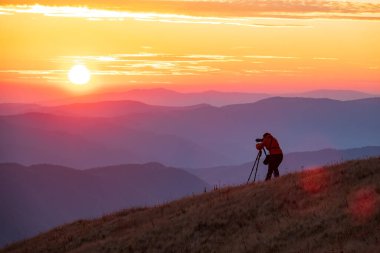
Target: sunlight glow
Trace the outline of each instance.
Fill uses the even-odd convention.
[[[83,85],[88,83],[90,79],[90,73],[86,66],[78,64],[78,65],[73,66],[68,73],[68,79],[74,84],[79,85]]]

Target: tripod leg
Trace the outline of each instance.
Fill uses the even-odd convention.
[[[255,169],[255,165],[256,166],[256,170],[257,172],[258,163],[261,155],[260,152],[258,153],[252,168],[248,179],[247,181],[247,185],[248,184],[254,169]]]
[[[258,160],[256,167],[255,174],[253,182],[255,182],[258,169],[259,162]]]
[[[248,178],[247,183],[248,184],[250,179],[256,163],[256,159],[252,168]]]
[[[255,174],[253,182],[255,182],[257,173],[260,160],[262,152],[261,154],[261,150],[258,155],[256,167]]]

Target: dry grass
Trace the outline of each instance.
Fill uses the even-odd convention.
[[[365,160],[355,161],[320,169],[287,175],[267,183],[260,183],[228,188],[224,188],[200,195],[186,198],[156,207],[130,209],[89,221],[79,221],[55,229],[31,239],[14,244],[0,251],[1,252],[68,252],[72,253],[87,252],[177,252],[350,252],[380,252],[380,157]]]

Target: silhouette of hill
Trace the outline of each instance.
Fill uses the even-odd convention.
[[[131,114],[148,113],[154,113],[170,111],[179,111],[190,110],[202,107],[210,107],[206,104],[197,104],[189,106],[164,106],[150,105],[140,102],[128,100],[117,100],[113,101],[105,101],[81,103],[74,103],[56,106],[45,106],[34,104],[18,104],[6,103],[0,104],[0,115],[12,115],[16,114],[39,113],[53,114],[67,116],[101,117],[108,117],[123,116]]]
[[[281,146],[286,153],[302,150],[316,150],[328,147],[341,149],[362,146],[379,145],[380,137],[380,118],[372,116],[380,113],[380,98],[358,100],[352,101],[339,101],[326,99],[284,98],[268,98],[255,103],[232,105],[219,108],[211,107],[180,113],[172,112],[153,117],[149,115],[143,115],[134,118],[125,117],[124,121],[138,128],[159,133],[170,133],[195,142],[228,158],[228,162],[220,165],[239,163],[251,156],[254,151],[254,138],[260,137],[266,131],[272,132],[280,140]]]
[[[215,106],[221,106],[231,104],[248,103],[255,102],[262,99],[270,97],[271,95],[264,93],[225,92],[217,91],[190,92],[184,93],[162,88],[154,88],[152,89],[136,89],[125,91],[103,93],[84,96],[62,100],[53,102],[56,104],[79,103],[85,103],[108,100],[110,101],[127,100],[131,100],[154,105],[169,106],[190,106],[200,104],[209,104]]]
[[[161,134],[136,128],[121,124],[117,119],[95,118],[62,116],[39,113],[29,113],[27,114],[4,117],[0,117],[0,135],[2,142],[0,149],[0,162],[17,162],[29,165],[39,163],[49,163],[84,169],[91,167],[122,163],[141,163],[153,161],[170,164],[197,166],[203,164],[209,164],[210,160],[219,161],[226,161],[223,157],[212,150],[208,150],[194,142],[172,134]]]
[[[126,100],[119,101],[105,101],[89,103],[78,103],[58,106],[50,107],[45,107],[45,112],[52,114],[59,114],[89,117],[107,117],[124,116],[133,114],[152,113],[161,113],[173,111],[180,112],[188,110],[192,110],[196,108],[209,107],[209,105],[203,104],[199,104],[188,106],[181,106],[177,107],[169,106],[164,106],[150,105],[143,103],[134,101]]]
[[[348,100],[361,99],[380,96],[380,94],[374,94],[352,90],[334,90],[330,89],[312,90],[307,92],[291,93],[264,93],[238,92],[218,91],[214,90],[195,92],[180,92],[164,88],[155,88],[123,90],[118,90],[107,92],[94,92],[89,95],[76,96],[74,97],[70,94],[63,93],[60,88],[52,86],[47,86],[42,90],[29,85],[23,84],[14,85],[2,83],[2,87],[5,92],[0,93],[0,100],[3,103],[36,103],[46,105],[60,105],[78,103],[92,103],[102,101],[112,101],[131,100],[154,105],[169,106],[189,106],[206,103],[215,106],[223,106],[231,104],[253,103],[263,99],[275,96],[292,97],[321,98],[327,98],[337,100]],[[2,107],[0,103],[0,112],[2,111]],[[24,110],[24,112],[32,112],[29,110]]]
[[[22,114],[28,112],[38,111],[42,111],[43,109],[45,107],[37,104],[33,104],[13,103],[1,103],[0,106],[0,115],[5,115]]]
[[[366,147],[342,150],[332,149],[325,149],[317,151],[299,152],[290,153],[284,155],[284,159],[280,166],[280,174],[282,175],[306,169],[315,168],[328,165],[340,163],[349,160],[362,159],[364,158],[380,156],[380,146],[375,147]],[[254,161],[251,162],[233,166],[221,166],[209,168],[193,169],[188,169],[189,172],[197,176],[206,182],[211,185],[225,186],[226,185],[238,185],[246,182],[254,162]],[[264,180],[267,172],[267,166],[263,165],[262,162],[265,156],[263,156],[260,161],[256,180]],[[252,158],[252,159],[256,159],[256,154]]]
[[[374,97],[378,97],[379,95],[372,94],[358,91],[350,90],[337,90],[322,89],[318,90],[315,90],[291,95],[292,97],[296,96],[300,97],[315,98],[325,98],[337,100],[355,100],[369,98]]]
[[[96,168],[83,171],[65,167],[47,164],[35,165],[28,167],[13,163],[14,164],[0,164],[0,201],[1,205],[0,216],[0,245],[32,236],[56,226],[79,219],[93,218],[125,208],[131,207],[153,205],[162,203],[195,193],[202,192],[208,185],[197,177],[183,170],[164,166],[157,163],[121,165]]]
[[[95,252],[248,252],[379,252],[380,204],[380,167],[379,158],[373,158],[368,160],[352,161],[330,167],[290,174],[267,183],[260,183],[219,189],[202,195],[184,198],[170,203],[149,208],[129,209],[93,220],[81,220],[52,230],[31,239],[15,243],[0,252]]]
[[[165,106],[188,106],[205,103],[214,106],[223,106],[233,104],[252,103],[267,98],[275,96],[294,97],[319,98],[326,98],[338,100],[348,100],[361,99],[379,96],[379,95],[350,90],[314,90],[306,92],[286,94],[253,93],[245,92],[227,92],[208,90],[210,91],[194,92],[190,92],[184,93],[162,88],[154,88],[152,89],[136,89],[125,91],[112,92],[104,93],[94,94],[67,99],[53,102],[56,104],[83,103],[110,100],[108,101],[129,100],[137,101],[149,104]]]
[[[287,98],[276,97],[263,100],[253,103],[215,107],[203,105],[190,107],[171,108],[153,107],[137,103],[137,108],[130,109],[121,101],[111,105],[113,109],[101,111],[103,117],[90,117],[84,115],[98,112],[96,103],[84,106],[83,115],[71,116],[34,113],[0,117],[0,135],[5,144],[0,147],[0,162],[21,162],[25,164],[33,164],[46,162],[82,168],[119,163],[140,163],[154,161],[177,167],[196,168],[238,164],[251,160],[254,152],[254,139],[268,131],[273,133],[278,138],[285,153],[308,150],[317,150],[325,148],[347,149],[362,146],[378,146],[380,142],[380,118],[375,116],[380,114],[380,98],[375,98],[347,101],[340,101],[327,99]],[[76,140],[80,140],[81,152],[73,153],[70,147],[76,145]],[[42,159],[47,148],[56,155],[49,156],[49,161]],[[74,107],[65,107],[65,114],[78,114]],[[64,154],[73,154],[74,159]],[[96,157],[95,161],[86,157]],[[127,115],[115,116],[123,113]],[[66,141],[62,140],[64,134]]]

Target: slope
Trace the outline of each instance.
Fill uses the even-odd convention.
[[[281,176],[282,175],[293,172],[339,163],[350,160],[362,159],[372,157],[380,156],[380,146],[371,146],[369,147],[365,147],[339,150],[335,149],[325,149],[317,151],[297,152],[285,154],[283,161],[279,168]],[[232,166],[221,166],[208,168],[192,169],[188,169],[189,172],[197,176],[209,184],[212,185],[224,186],[229,185],[237,185],[246,182],[250,171],[254,163],[253,159],[251,162]],[[262,156],[258,169],[257,180],[264,180],[267,172],[267,167],[261,163],[264,159]],[[256,158],[256,153],[254,158]]]
[[[1,252],[162,252],[379,252],[380,228],[380,157],[366,160],[354,161],[321,169],[290,174],[268,183],[261,183],[221,189],[198,196],[189,197],[164,205],[151,208],[131,209],[93,220],[86,221],[82,220],[50,231],[37,237],[14,244],[2,250]]]

